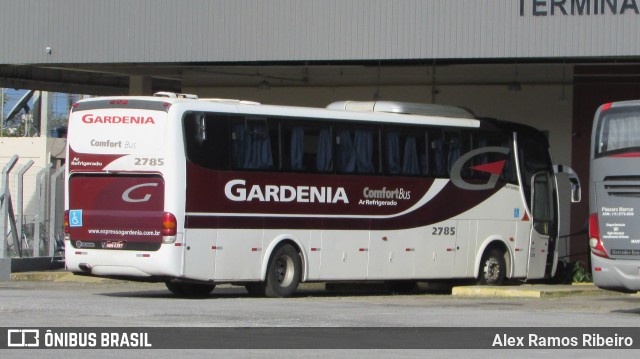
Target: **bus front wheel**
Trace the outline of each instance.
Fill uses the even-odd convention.
[[[264,283],[264,294],[268,297],[288,297],[294,294],[300,281],[301,275],[302,262],[300,256],[294,247],[288,244],[285,244],[277,249],[272,256],[269,263],[266,275],[266,279]]]
[[[506,263],[503,252],[497,248],[493,248],[484,255],[481,263],[479,277],[479,284],[488,285],[499,285],[503,284],[506,276]]]

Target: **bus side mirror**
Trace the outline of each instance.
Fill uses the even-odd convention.
[[[571,184],[571,199],[572,203],[579,203],[581,200],[581,188],[579,180],[576,175],[576,177],[570,177],[569,180]]]
[[[577,203],[581,201],[581,186],[580,181],[575,171],[570,167],[563,165],[554,165],[554,174],[563,173],[567,176],[571,186],[571,203]]]

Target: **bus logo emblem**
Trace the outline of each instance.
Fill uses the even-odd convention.
[[[472,167],[470,168],[482,172],[490,173],[490,176],[487,182],[483,184],[474,184],[466,182],[461,176],[461,172],[464,164],[471,159],[476,156],[487,153],[498,153],[508,155],[510,151],[510,148],[500,147],[486,147],[470,151],[461,156],[454,164],[451,169],[450,179],[458,188],[469,190],[486,190],[494,188],[501,174],[506,163],[506,160],[502,160],[485,164]]]
[[[145,194],[144,197],[140,198],[131,198],[131,193],[137,189],[139,188],[146,187],[157,187],[159,183],[142,183],[144,184],[139,184],[131,187],[124,191],[122,195],[122,197],[123,201],[132,203],[145,202],[150,200],[151,196],[151,194]]]

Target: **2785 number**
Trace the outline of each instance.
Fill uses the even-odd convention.
[[[134,165],[139,166],[148,166],[146,165],[153,166],[160,166],[164,165],[164,159],[162,158],[135,158],[135,162]]]
[[[455,232],[456,228],[454,227],[433,227],[432,230],[432,235],[438,236],[445,235],[455,235]]]

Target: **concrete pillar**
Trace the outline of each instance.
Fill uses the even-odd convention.
[[[135,96],[152,95],[152,81],[151,77],[145,76],[133,75],[129,77],[129,95]]]
[[[41,91],[40,98],[40,135],[46,137],[49,135],[47,131],[48,131],[48,125],[50,114],[50,110],[49,106],[51,93],[47,91]]]

